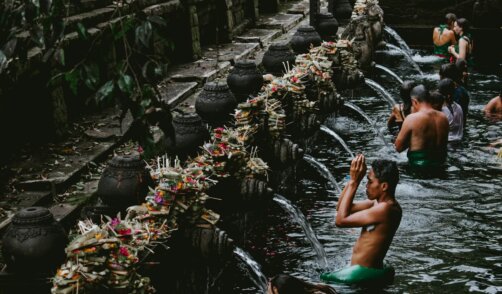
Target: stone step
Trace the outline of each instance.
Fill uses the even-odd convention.
[[[122,122],[120,126],[118,119],[121,110],[113,108],[114,109],[108,109],[99,114],[95,114],[85,117],[79,122],[79,126],[86,129],[78,132],[66,141],[41,149],[23,160],[12,164],[11,169],[23,171],[16,186],[18,190],[53,191],[61,192],[77,181],[81,174],[86,170],[91,162],[98,162],[106,158],[121,141],[126,136],[132,122],[132,118],[129,114]],[[102,135],[106,133],[106,137]]]
[[[281,13],[273,15],[264,15],[257,21],[256,26],[257,28],[270,29],[280,29],[284,33],[285,33],[298,24],[304,17],[303,15],[299,14],[292,14]]]
[[[289,4],[289,5],[286,11],[287,11],[288,14],[300,14],[304,16],[307,16],[310,12],[310,5],[309,1],[300,1],[302,2]]]
[[[273,39],[274,39],[281,35],[281,30],[267,29],[260,29],[254,28],[247,31],[247,32],[242,35],[235,38],[237,42],[248,43],[259,43],[261,47],[262,48],[267,45],[271,43]]]
[[[228,43],[219,46],[219,50],[214,49],[210,49],[204,50],[203,55],[205,58],[216,59],[220,61],[230,61],[231,65],[235,64],[239,60],[247,59],[250,55],[250,54],[259,49],[259,43]]]
[[[159,84],[159,91],[164,101],[173,108],[177,106],[181,102],[194,93],[198,85],[198,82],[177,82],[166,79]]]
[[[216,78],[218,74],[221,70],[228,69],[231,65],[230,61],[218,62],[213,59],[201,59],[194,62],[175,66],[169,71],[168,75],[173,81],[182,82],[188,82],[192,81],[202,85],[209,81],[211,81]]]

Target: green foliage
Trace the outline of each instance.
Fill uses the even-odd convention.
[[[114,101],[122,108],[121,119],[130,111],[134,118],[132,133],[136,140],[142,144],[144,150],[149,150],[152,136],[149,130],[149,125],[159,125],[167,135],[173,135],[169,107],[161,99],[157,89],[157,83],[161,81],[165,73],[169,61],[165,56],[165,47],[172,51],[174,44],[164,38],[167,21],[159,16],[147,16],[135,1],[119,0],[110,20],[112,25],[96,34],[91,34],[82,22],[75,24],[75,30],[78,36],[82,53],[79,60],[72,60],[70,65],[65,50],[61,47],[66,25],[65,20],[71,0],[1,0],[0,7],[0,76],[9,66],[10,61],[15,59],[25,61],[30,49],[37,46],[42,52],[42,61],[51,67],[53,76],[50,82],[62,77],[71,91],[76,96],[83,92],[96,91],[89,101],[98,105]],[[162,44],[163,48],[158,52],[153,48],[154,42]],[[126,10],[128,15],[121,15]]]

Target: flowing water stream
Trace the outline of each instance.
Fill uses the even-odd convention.
[[[390,35],[398,44],[402,51],[403,50],[407,55],[411,55],[412,53],[412,52],[410,48],[407,44],[395,30],[388,26],[384,26],[384,31]]]
[[[327,260],[326,253],[323,247],[316,236],[311,226],[306,219],[302,212],[288,200],[288,199],[281,195],[276,194],[273,199],[275,201],[289,214],[291,218],[295,220],[301,227],[315,252],[316,252],[319,266],[323,269],[325,269],[327,265]]]
[[[375,122],[359,107],[353,103],[346,101],[345,103],[344,101],[344,106],[354,111],[364,118],[373,129],[378,136],[386,146],[388,145],[387,141],[382,133],[376,126]]]
[[[343,139],[334,131],[331,129],[323,125],[321,125],[320,130],[331,136],[333,138],[337,140],[352,158],[356,157],[354,155],[354,154]]]
[[[329,181],[334,186],[337,191],[337,193],[341,193],[341,189],[338,183],[335,178],[326,166],[313,157],[307,154],[303,156],[303,159],[317,169],[321,175]]]
[[[394,50],[401,53],[405,58],[410,65],[412,65],[415,70],[421,75],[423,75],[424,74],[420,67],[417,63],[413,58],[410,53],[408,53],[402,49],[392,44],[388,43],[387,42],[387,47],[392,50]]]
[[[259,291],[264,294],[267,293],[267,284],[268,284],[266,276],[263,273],[260,266],[247,252],[237,246],[233,251],[237,258],[243,262],[246,266],[249,276]]]
[[[385,88],[375,81],[368,78],[365,78],[365,83],[371,88],[377,92],[380,96],[381,97],[385,99],[390,107],[390,108],[394,107],[397,103],[392,96]]]
[[[385,72],[396,79],[401,85],[403,82],[403,80],[394,72],[388,68],[384,66],[377,64],[376,63],[375,68],[376,68],[381,70]]]

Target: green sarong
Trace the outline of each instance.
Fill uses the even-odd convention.
[[[434,44],[434,48],[433,53],[442,57],[447,60],[449,59],[450,55],[448,51],[448,47],[452,44],[449,42],[440,46]],[[439,36],[441,36],[444,30],[447,29],[447,25],[443,24],[439,26]]]
[[[430,168],[441,167],[445,163],[446,157],[446,151],[426,150],[417,150],[413,151],[408,151],[407,155],[409,162],[410,167],[421,168]]]
[[[376,268],[370,268],[359,265],[352,265],[352,266],[339,270],[339,271],[323,273],[320,277],[322,281],[333,283],[354,284],[358,284],[372,282],[390,282],[393,280],[395,273],[394,269],[390,266],[384,265],[384,267],[380,269]]]

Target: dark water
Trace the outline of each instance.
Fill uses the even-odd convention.
[[[446,178],[425,180],[412,178],[405,167],[406,153],[398,154],[390,144],[387,148],[361,118],[347,111],[328,119],[324,124],[337,132],[355,153],[364,153],[369,163],[378,158],[394,159],[400,163],[401,181],[397,188],[396,196],[403,209],[402,221],[385,260],[397,269],[394,283],[381,290],[371,290],[348,286],[334,286],[341,293],[365,293],[372,292],[395,293],[465,293],[469,292],[502,293],[502,160],[496,157],[496,150],[487,145],[502,137],[502,122],[491,122],[483,117],[482,110],[487,101],[497,95],[501,81],[496,75],[472,73],[469,88],[471,100],[466,132],[463,144],[450,149]],[[269,207],[266,217],[248,237],[248,246],[251,253],[261,264],[264,272],[269,277],[279,273],[288,273],[319,283],[319,273],[315,254],[298,227],[290,221],[288,216],[275,207]],[[361,229],[343,229],[334,227],[334,215],[337,196],[328,190],[329,184],[306,166],[301,181],[302,197],[292,201],[303,211],[323,245],[328,257],[328,267],[333,270],[342,268],[350,263],[352,246],[359,235]],[[350,164],[349,156],[337,143],[323,134],[311,154],[328,167],[339,182],[345,180]],[[389,105],[370,90],[363,88],[354,91],[352,101],[365,111],[386,136],[389,142],[392,138],[386,130],[386,121],[390,112]],[[421,77],[413,75],[413,68],[391,65],[378,61],[393,70],[404,79],[414,78],[434,87],[437,81],[437,65],[420,63],[425,75]],[[388,89],[398,101],[398,85],[393,78],[383,75],[371,77]],[[355,199],[365,199],[364,179]],[[419,62],[427,62],[434,58],[415,56]],[[257,292],[249,289],[246,293]]]

